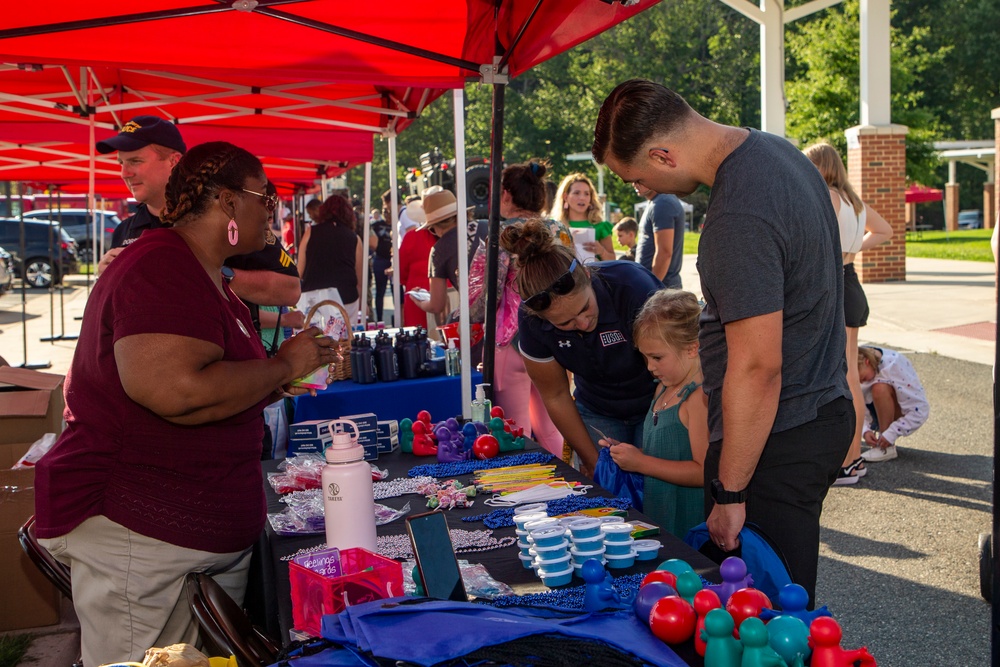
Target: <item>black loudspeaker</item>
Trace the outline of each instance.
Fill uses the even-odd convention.
[[[475,164],[466,168],[467,205],[475,209],[473,215],[476,219],[486,219],[489,215],[490,187],[490,164]]]

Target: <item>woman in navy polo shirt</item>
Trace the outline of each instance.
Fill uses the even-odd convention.
[[[663,286],[650,271],[632,262],[599,262],[583,266],[569,249],[556,242],[543,221],[533,220],[505,227],[499,239],[502,247],[518,257],[517,288],[523,300],[519,312],[519,348],[529,376],[539,391],[553,422],[580,459],[582,470],[591,475],[597,458],[599,435],[587,426],[595,427],[611,438],[626,442],[641,442],[643,422],[653,396],[654,382],[640,353],[635,348],[632,337],[633,320],[649,296]],[[571,394],[566,370],[574,373],[576,392]]]

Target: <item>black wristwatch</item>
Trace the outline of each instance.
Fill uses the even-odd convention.
[[[221,272],[223,279],[229,285],[235,277],[235,273],[233,269],[228,266],[222,266]]]
[[[748,495],[747,487],[740,491],[727,491],[719,479],[713,479],[711,482],[711,496],[714,502],[721,505],[746,503]]]

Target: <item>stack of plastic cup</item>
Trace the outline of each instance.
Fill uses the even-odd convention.
[[[529,539],[532,545],[529,549],[529,553],[534,557],[533,565],[538,575],[546,586],[551,587],[561,586],[569,583],[573,574],[573,569],[568,551],[569,542],[566,538],[567,530],[556,521],[540,525],[541,521],[533,521],[525,524],[529,531]]]
[[[600,530],[604,538],[605,556],[608,568],[617,569],[628,568],[634,564],[637,553],[633,547],[634,543],[631,533],[634,528],[631,523],[605,523],[600,526]]]
[[[532,545],[529,537],[529,533],[525,526],[529,523],[537,521],[544,521],[550,519],[544,511],[545,507],[544,504],[535,504],[530,506],[523,506],[516,509],[513,518],[515,525],[515,531],[518,537],[517,543],[520,550],[519,558],[526,569],[531,569],[533,565],[533,560],[534,556],[529,551]],[[528,511],[519,512],[522,508]]]
[[[574,569],[578,573],[586,561],[590,559],[597,559],[602,565],[606,562],[604,558],[605,550],[604,537],[601,531],[602,520],[596,518],[579,518],[567,525],[572,541],[570,552]]]

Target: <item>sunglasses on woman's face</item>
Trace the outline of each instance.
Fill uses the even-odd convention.
[[[259,193],[242,187],[243,192],[255,195],[261,198],[268,212],[273,212],[276,208],[279,200],[277,196],[278,195]]]
[[[573,274],[578,265],[577,259],[574,259],[565,273],[560,276],[546,289],[524,300],[523,303],[530,309],[536,312],[541,312],[549,308],[552,302],[552,296],[563,296],[569,294],[574,288],[576,284]]]

